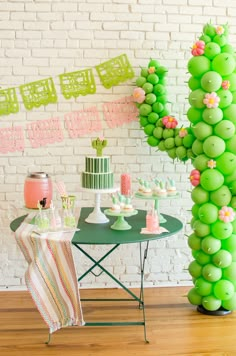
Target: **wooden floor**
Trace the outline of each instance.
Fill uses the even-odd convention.
[[[70,327],[62,329],[53,334],[49,345],[44,344],[48,337],[48,330],[31,299],[29,293],[24,291],[16,292],[0,292],[0,356],[48,356],[84,356],[96,355],[109,356],[126,356],[140,355],[151,356],[174,355],[202,355],[209,356],[236,355],[236,311],[226,316],[209,316],[198,313],[195,307],[189,304],[186,297],[186,292],[190,289],[185,287],[169,288],[145,288],[147,336],[149,343],[144,342],[143,326],[107,327]],[[87,322],[96,320],[105,321],[120,321],[129,320],[136,321],[141,320],[142,312],[137,307],[136,302],[99,302],[95,305],[87,302],[83,306],[84,317]],[[127,297],[121,289],[81,290],[81,297]]]

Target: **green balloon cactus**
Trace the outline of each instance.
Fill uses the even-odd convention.
[[[193,231],[188,237],[188,244],[192,251],[193,260],[189,266],[189,272],[192,277],[194,286],[188,293],[188,298],[191,304],[198,305],[201,312],[212,313],[236,310],[236,221],[235,217],[236,201],[236,69],[236,63],[234,50],[228,42],[228,27],[208,24],[203,27],[203,34],[194,45],[191,52],[193,56],[188,63],[188,70],[191,75],[188,82],[190,93],[188,99],[190,106],[187,112],[187,117],[190,123],[189,128],[178,128],[176,119],[170,116],[165,106],[166,102],[160,102],[163,106],[161,111],[156,111],[157,104],[160,104],[159,96],[154,88],[161,79],[158,74],[159,65],[156,61],[154,74],[157,76],[155,85],[149,82],[149,69],[154,61],[150,61],[147,69],[142,69],[141,74],[136,83],[144,92],[138,103],[140,118],[140,123],[146,135],[148,144],[162,151],[166,151],[169,157],[183,161],[191,159],[194,168],[190,175],[190,181],[193,187],[191,197],[193,201],[191,227]],[[148,94],[143,86],[150,84]],[[147,97],[151,94],[156,95],[151,101]],[[166,90],[163,84],[163,94],[166,99]]]

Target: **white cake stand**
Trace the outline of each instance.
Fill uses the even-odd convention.
[[[88,223],[97,224],[101,224],[109,222],[109,220],[106,215],[102,212],[100,207],[101,205],[101,194],[107,194],[116,192],[120,189],[119,188],[101,189],[96,189],[80,188],[82,191],[91,193],[95,194],[95,204],[94,209],[85,220]]]

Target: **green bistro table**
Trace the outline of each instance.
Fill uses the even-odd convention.
[[[96,278],[104,272],[129,294],[131,298],[95,299],[85,299],[81,298],[81,301],[134,301],[138,302],[139,309],[142,309],[142,321],[127,322],[120,322],[116,321],[112,322],[86,322],[84,326],[109,326],[142,325],[144,328],[144,338],[147,343],[148,341],[146,335],[146,321],[145,314],[144,291],[144,274],[145,262],[147,258],[149,243],[151,241],[157,240],[168,237],[177,233],[183,228],[182,222],[172,216],[164,215],[165,220],[166,222],[160,225],[169,231],[158,235],[154,234],[141,234],[141,229],[145,227],[146,210],[139,210],[137,215],[134,215],[127,218],[132,228],[129,230],[115,230],[110,227],[116,221],[116,217],[109,216],[110,220],[108,223],[102,224],[89,224],[84,221],[90,212],[91,214],[92,208],[82,208],[78,225],[79,231],[75,233],[71,243],[94,264],[89,269],[78,278],[79,283],[88,273],[92,273]],[[140,284],[140,291],[139,296],[136,295],[122,283],[102,265],[102,262],[114,251],[121,245],[126,244],[131,244],[134,243],[139,243],[139,259],[141,275]],[[96,260],[84,249],[84,245],[111,245],[111,247],[100,259]],[[100,273],[96,274],[92,271],[95,267],[99,267],[101,269]]]
[[[145,314],[144,291],[144,270],[149,246],[149,242],[165,238],[175,234],[183,228],[183,225],[181,221],[169,215],[164,215],[166,222],[161,224],[161,226],[169,230],[158,235],[152,234],[141,234],[141,229],[145,227],[146,210],[138,210],[138,214],[128,217],[127,219],[132,228],[129,230],[115,230],[110,227],[116,221],[117,217],[109,216],[110,220],[108,223],[100,224],[92,224],[85,221],[88,215],[92,212],[93,208],[82,208],[78,224],[79,231],[74,234],[72,241],[73,245],[92,262],[92,266],[78,278],[78,283],[89,273],[91,273],[98,277],[104,272],[123,289],[129,296],[129,298],[95,299],[81,298],[80,301],[134,301],[138,302],[138,306],[142,311],[142,321],[117,321],[111,322],[107,321],[95,322],[85,322],[85,326],[124,326],[139,325],[144,327],[144,338],[147,343],[148,341],[146,335],[146,321]],[[140,280],[140,290],[139,295],[136,295],[122,283],[102,265],[102,262],[114,251],[121,245],[126,244],[131,244],[134,243],[139,243],[139,259],[141,275]],[[109,249],[102,257],[97,260],[90,255],[90,252],[85,251],[84,245],[107,245]],[[11,230],[15,232],[28,215],[24,215],[14,220],[10,223]],[[99,267],[101,269],[100,273],[96,274],[92,271],[95,267]]]

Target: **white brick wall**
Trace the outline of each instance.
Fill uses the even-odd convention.
[[[128,81],[106,91],[96,76],[97,94],[66,101],[60,92],[58,74],[91,67],[123,53],[127,54],[137,76],[141,66],[146,66],[150,58],[155,58],[168,67],[169,98],[172,103],[170,107],[171,111],[181,123],[186,124],[187,98],[188,93],[186,68],[192,44],[201,33],[203,25],[210,20],[214,23],[228,22],[231,26],[231,44],[235,41],[236,3],[232,0],[83,0],[60,1],[56,0],[14,1],[1,0],[0,6],[0,81],[2,89],[53,76],[58,96],[58,103],[27,111],[21,102],[19,113],[0,117],[1,127],[8,127],[17,123],[25,127],[28,122],[57,116],[63,119],[64,113],[95,105],[101,110],[103,101],[111,101],[132,93],[135,80]],[[191,188],[187,177],[191,169],[191,164],[173,163],[166,155],[147,146],[138,122],[125,125],[113,130],[109,129],[103,119],[103,135],[109,139],[109,147],[106,152],[112,154],[112,165],[115,175],[115,179],[118,184],[120,173],[127,169],[132,173],[134,189],[137,188],[136,177],[147,174],[171,175],[175,180],[181,196],[178,201],[166,201],[160,204],[162,211],[176,216],[184,222],[185,228],[181,233],[167,239],[151,243],[145,270],[145,285],[150,286],[192,283],[186,269],[191,258],[191,252],[187,246],[185,234],[190,230],[189,224],[191,203],[190,194],[185,190]],[[10,221],[15,217],[26,213],[23,207],[23,188],[24,180],[28,172],[33,170],[46,171],[55,179],[63,178],[70,193],[77,195],[79,206],[88,206],[93,204],[93,196],[79,192],[79,178],[84,166],[84,155],[91,153],[90,137],[72,140],[65,131],[65,138],[64,142],[36,149],[31,148],[27,139],[24,152],[0,155],[0,288],[11,287],[24,288],[24,274],[26,263],[9,228]],[[104,262],[107,269],[131,286],[138,286],[140,270],[138,264],[139,251],[137,245],[120,246],[116,253]],[[114,286],[113,282],[103,274],[100,278],[89,275],[82,283],[82,287],[105,287]],[[82,273],[90,263],[73,248],[78,273]],[[107,249],[103,247],[91,247],[90,252],[99,257]],[[101,201],[104,206],[110,204],[109,197],[103,196]],[[138,208],[144,208],[144,201],[134,200]],[[55,194],[56,203],[59,204],[59,197]]]

